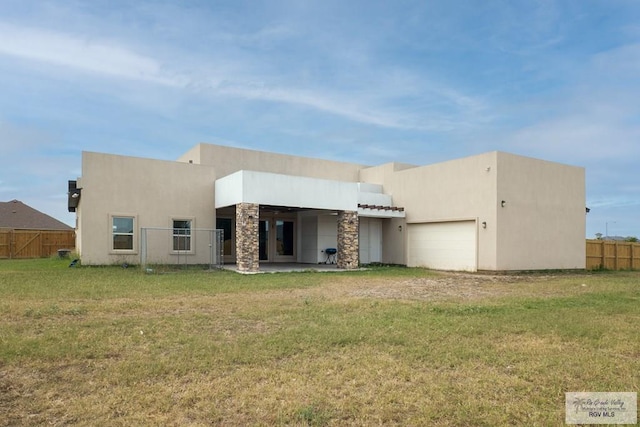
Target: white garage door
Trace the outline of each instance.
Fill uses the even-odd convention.
[[[447,222],[416,224],[408,224],[408,265],[444,270],[476,271],[476,221],[452,221]]]

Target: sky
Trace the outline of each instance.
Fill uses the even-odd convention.
[[[72,226],[76,219],[66,206],[67,181],[81,176],[81,151],[90,151],[173,160],[200,142],[374,165],[394,161],[422,165],[498,150],[586,168],[587,237],[602,234],[640,237],[640,2],[636,0],[253,0],[135,0],[56,0],[52,1],[0,0],[0,201],[19,200]]]

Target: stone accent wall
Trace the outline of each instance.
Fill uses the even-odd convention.
[[[259,269],[259,205],[250,203],[241,203],[236,206],[236,262],[238,271],[245,272],[257,272]]]
[[[359,221],[357,211],[339,211],[337,219],[338,232],[337,255],[337,268],[342,269],[355,269],[359,267]]]

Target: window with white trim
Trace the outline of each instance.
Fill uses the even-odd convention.
[[[112,216],[112,250],[117,251],[134,251],[134,230],[135,218],[131,216]]]
[[[173,219],[173,251],[180,252],[190,252],[192,249],[192,237],[191,233],[192,229],[192,220],[186,219]]]

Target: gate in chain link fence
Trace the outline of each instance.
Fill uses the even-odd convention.
[[[190,268],[214,269],[223,267],[223,230],[217,229],[187,229],[165,228],[141,228],[140,264],[143,270],[150,273],[157,272],[164,272]]]

